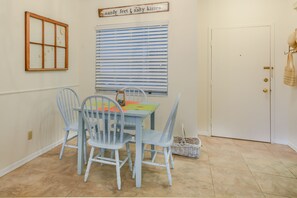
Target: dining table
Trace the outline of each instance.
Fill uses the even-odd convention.
[[[124,118],[126,123],[131,123],[136,125],[135,134],[135,160],[134,164],[136,173],[135,179],[136,187],[141,187],[142,173],[142,141],[143,125],[143,121],[148,117],[150,117],[150,127],[153,131],[155,127],[155,112],[159,106],[159,103],[151,102],[141,102],[127,101],[125,106],[122,107],[124,114]],[[78,140],[77,170],[77,174],[80,175],[83,173],[84,161],[84,143],[86,138],[85,123],[83,117],[82,109],[77,108],[78,114],[78,137],[77,142]]]

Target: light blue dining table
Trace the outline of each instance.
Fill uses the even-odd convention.
[[[155,112],[159,105],[159,103],[143,102],[142,103],[136,104],[127,105],[123,107],[124,112],[125,122],[130,123],[134,123],[136,126],[136,132],[135,136],[136,148],[135,146],[136,154],[136,158],[134,164],[136,172],[135,183],[136,181],[136,187],[141,187],[142,173],[142,136],[143,128],[142,126],[144,119],[150,116],[150,125],[151,129],[155,129]],[[84,162],[83,158],[84,150],[83,142],[85,141],[85,129],[84,122],[81,109],[76,109],[79,113],[79,124],[78,129],[79,127],[78,138],[78,146],[77,169],[77,174],[81,175],[83,172]]]

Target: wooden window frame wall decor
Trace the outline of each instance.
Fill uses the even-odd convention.
[[[26,11],[25,14],[25,71],[63,71],[68,70],[68,25],[64,23]],[[37,30],[31,29],[35,25],[31,24],[32,20],[38,20],[35,22],[41,23],[41,29]],[[34,37],[34,33],[39,37],[40,41],[37,42],[31,39]],[[38,52],[32,48],[34,46],[38,48]],[[52,34],[45,32],[45,28]],[[39,59],[37,60],[33,60],[33,57]],[[41,33],[41,36],[37,35]],[[33,63],[35,63],[33,68]],[[45,27],[46,23],[47,27]]]

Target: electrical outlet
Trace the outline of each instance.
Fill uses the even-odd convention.
[[[31,130],[32,131],[28,131],[28,134],[27,138],[28,140],[32,140],[33,136],[33,131]]]

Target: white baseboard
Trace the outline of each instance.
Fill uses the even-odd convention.
[[[294,150],[297,152],[297,145],[292,143],[293,142],[289,142],[288,145],[289,146]]]
[[[211,136],[210,132],[208,131],[200,131],[199,130],[198,135]]]
[[[7,167],[1,170],[0,171],[0,177],[1,177],[10,172],[23,165],[28,162],[45,153],[57,146],[63,142],[63,139],[62,139],[58,141],[39,150],[20,160],[16,162],[15,162]],[[58,161],[58,158],[57,159]]]
[[[278,144],[289,145],[289,143],[287,141],[283,140],[273,140],[272,138],[271,143],[274,144]]]

